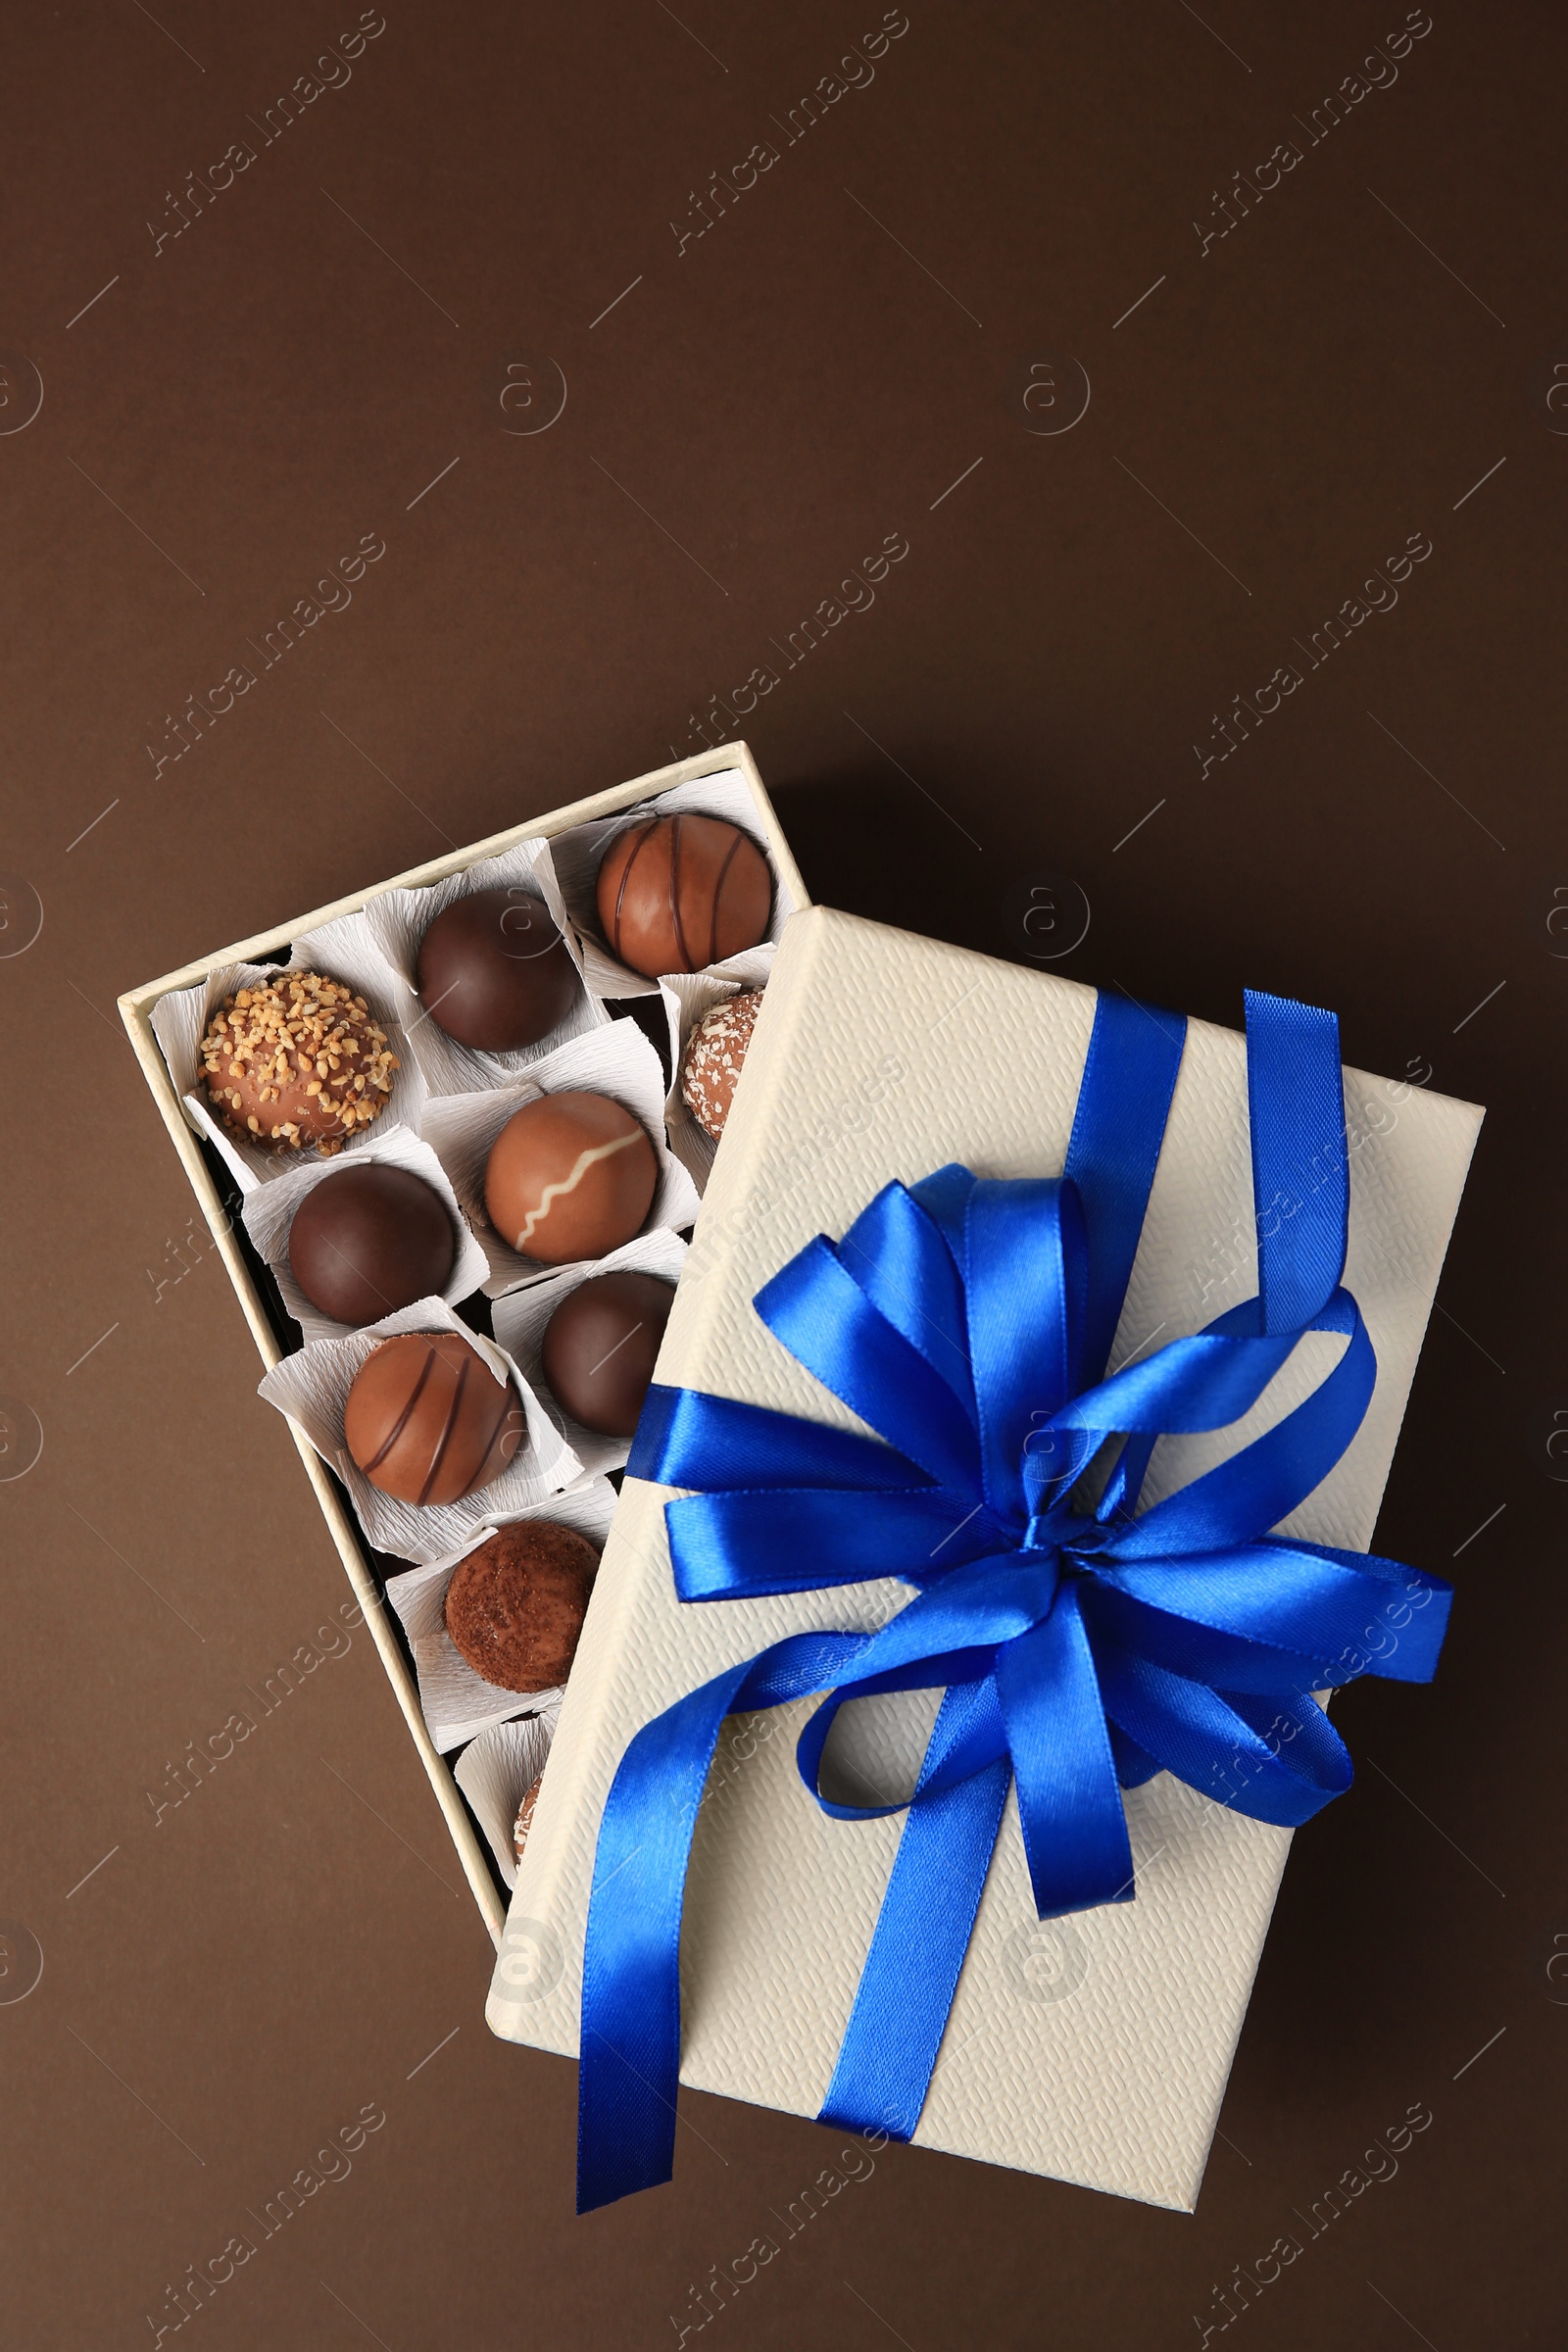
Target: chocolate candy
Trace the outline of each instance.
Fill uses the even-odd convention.
[[[289,972],[237,991],[213,1014],[199,1049],[200,1073],[215,1113],[243,1141],[283,1152],[315,1145],[322,1156],[332,1156],[347,1139],[370,1124],[385,1105],[399,1061],[365,1001],[342,983],[313,972]]]
[[[722,1133],[761,1003],[763,991],[745,991],[713,1006],[690,1035],[683,1059],[681,1096],[700,1125],[715,1142]]]
[[[533,1046],[560,1026],[569,1014],[578,996],[579,976],[564,941],[542,900],[522,886],[500,886],[474,891],[451,903],[429,925],[419,946],[416,970],[420,998],[432,1021],[456,1041],[477,1051],[502,1053]]]
[[[595,1547],[574,1530],[553,1522],[530,1520],[505,1525],[454,1568],[445,1599],[445,1628],[462,1656],[487,1683],[504,1690],[531,1693],[563,1685],[572,1662],[598,1562]]]
[[[692,972],[757,946],[767,934],[773,883],[765,858],[749,835],[724,820],[691,813],[634,824],[614,838],[605,856],[598,875],[597,906],[602,930],[614,955],[646,977]]]
[[[523,1442],[525,1423],[516,1395],[493,1376],[473,1347],[454,1332],[402,1335],[381,1342],[356,1374],[345,1404],[345,1437],[350,1454],[373,1487],[413,1504],[449,1504],[491,1482],[506,1468]]]
[[[550,1265],[602,1256],[638,1234],[650,1209],[658,1182],[659,1161],[650,1139],[633,1115],[608,1097],[582,1090],[543,1096],[522,1107],[509,1120],[491,1150],[485,1176],[485,1202],[492,1223],[510,1246],[523,1255]]]
[[[542,1772],[526,1790],[522,1798],[514,1828],[513,1838],[515,1857],[520,1863],[544,1778]]]
[[[545,1379],[564,1410],[590,1431],[620,1439],[634,1434],[674,1295],[671,1284],[641,1272],[618,1270],[586,1281],[566,1297],[546,1327],[541,1353]]]
[[[288,1238],[289,1265],[299,1288],[320,1312],[345,1324],[366,1325],[443,1289],[452,1274],[456,1240],[446,1205],[430,1186],[404,1168],[372,1162],[336,1171],[313,1187],[295,1212]]]

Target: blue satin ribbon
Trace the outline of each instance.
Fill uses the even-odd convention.
[[[818,1236],[766,1285],[754,1303],[772,1334],[877,1436],[872,1439],[696,1391],[651,1390],[628,1472],[684,1492],[665,1505],[675,1588],[683,1602],[751,1598],[900,1577],[914,1594],[878,1633],[799,1633],[711,1680],[638,1732],[621,1760],[602,1817],[583,1960],[578,2210],[670,2178],[680,2051],[679,1942],[685,1881],[698,1807],[724,1717],[821,1695],[797,1744],[800,1773],[822,1810],[848,1824],[906,1808],[847,1806],[824,1795],[817,1777],[836,1710],[858,1695],[932,1688],[943,1690],[821,2119],[908,2139],[917,2125],[1012,1784],[1034,1897],[1041,1919],[1135,1896],[1122,1791],[1163,1769],[1249,1817],[1294,1828],[1349,1785],[1348,1754],[1311,1693],[1367,1673],[1430,1680],[1447,1622],[1448,1586],[1389,1559],[1271,1535],[1342,1458],[1371,1401],[1377,1363],[1354,1299],[1343,1286],[1349,1190],[1337,1022],[1332,1014],[1254,992],[1247,995],[1249,1103],[1259,1261],[1258,1296],[1105,1377],[1183,1055],[1184,1022],[1102,994],[1061,1179],[990,1181],[950,1165],[916,1186],[888,1185],[836,1243]],[[1139,1497],[1158,1436],[1219,1429],[1246,1415],[1308,1331],[1345,1343],[1333,1367],[1306,1400],[1214,1469],[1140,1512]]]

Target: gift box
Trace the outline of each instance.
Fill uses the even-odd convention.
[[[511,1824],[548,1750],[559,1691],[524,1694],[491,1689],[458,1659],[439,1620],[446,1581],[456,1561],[499,1523],[550,1516],[601,1541],[615,1499],[602,1473],[625,1459],[625,1444],[587,1436],[581,1459],[539,1375],[527,1299],[544,1300],[614,1262],[677,1278],[699,1187],[670,1149],[663,1110],[677,1073],[665,1065],[681,1020],[675,982],[638,977],[606,956],[592,921],[593,872],[604,844],[640,817],[684,813],[726,817],[759,844],[772,871],[770,937],[751,953],[764,982],[779,926],[809,900],[747,746],[734,743],[556,809],[214,954],[121,997],[121,1015],[245,1313],[266,1368],[261,1392],[286,1414],[318,1503],[373,1638],[485,1923],[498,1939],[514,1869]],[[227,995],[279,969],[323,971],[359,994],[399,1058],[384,1110],[329,1158],[266,1151],[214,1119],[198,1075],[198,1051],[209,1017]],[[653,1141],[661,1173],[645,1229],[612,1257],[559,1271],[534,1265],[503,1247],[485,1220],[476,1176],[498,1124],[541,1091],[600,1091],[631,1109]],[[458,1332],[491,1374],[513,1389],[525,1421],[526,1441],[503,1475],[457,1505],[417,1509],[377,1495],[344,1452],[342,1406],[348,1381],[376,1336],[416,1328]],[[454,1269],[443,1293],[359,1333],[312,1309],[290,1274],[287,1238],[298,1204],[341,1168],[377,1162],[417,1175],[438,1198],[454,1230]],[[535,1047],[507,1054],[471,1053],[443,1036],[422,1009],[416,989],[417,942],[432,919],[463,892],[497,886],[541,906],[563,932],[574,976],[564,1017]],[[499,1324],[516,1332],[532,1372],[521,1370]],[[677,975],[703,988],[710,975]]]
[[[1298,1424],[1341,1417],[1332,1463],[1245,1562],[1320,1580],[1343,1638],[1345,1590],[1367,1552],[1482,1112],[1415,1086],[1343,1071],[1333,1021],[1262,999],[1257,1028],[1305,1053],[1301,1093],[1334,1100],[1323,1152],[1268,1197],[1269,1139],[1249,1116],[1249,1045],[1237,1032],[1167,1017],[1130,1004],[1110,1022],[1093,990],[816,907],[787,925],[655,1373],[660,1430],[631,1466],[680,1462],[686,1392],[717,1406],[732,1490],[748,1487],[748,1406],[790,1416],[805,1448],[853,1465],[887,1423],[842,1402],[847,1383],[806,1369],[855,1262],[812,1237],[858,1237],[909,1186],[921,1230],[951,1234],[963,1170],[1071,1219],[1050,1181],[1068,1168],[1091,1054],[1165,1059],[1169,1104],[1129,1228],[1107,1392],[1131,1398],[1144,1365],[1156,1389],[1185,1345],[1198,1383],[1236,1378],[1217,1355],[1264,1351],[1228,1408],[1147,1421],[1130,1401],[1110,1430],[1176,1429],[1138,1456],[1148,1511],[1243,1457],[1273,1463]],[[874,2082],[846,2096],[841,2058],[875,1940],[883,1949],[888,2043],[899,2038],[899,1976],[884,1943],[903,1814],[939,1716],[933,1689],[886,1688],[836,1717],[817,1785],[837,1784],[838,1819],[804,1786],[795,1744],[817,1700],[763,1690],[724,1722],[697,1805],[683,1913],[660,1911],[649,1893],[684,1867],[656,1807],[640,1839],[607,1831],[634,1757],[646,1774],[675,1769],[657,1741],[708,1687],[763,1655],[850,1651],[938,1591],[928,1562],[872,1581],[833,1582],[813,1563],[812,1526],[829,1552],[843,1540],[794,1493],[711,1496],[690,1474],[625,1479],[515,1887],[486,2013],[497,2035],[569,2055],[579,2053],[586,1921],[595,1918],[584,2134],[636,2136],[638,2110],[659,2111],[663,2067],[689,2085],[805,2116],[878,2122]],[[1376,1642],[1345,1666],[1293,1661],[1300,1705],[1274,1720],[1243,1695],[1236,1771],[1206,1795],[1127,1739],[1139,1692],[1112,1707],[1128,1859],[1125,1883],[1047,1908],[1010,1783],[970,1923],[938,1870],[897,1919],[910,1990],[948,1949],[957,1977],[927,2088],[889,2128],[922,2144],[1187,2211],[1193,2207],[1293,1831],[1322,1794],[1299,1793],[1334,1740],[1311,1691],[1365,1668],[1429,1676],[1446,1599],[1435,1580],[1371,1560],[1364,1575],[1389,1597]],[[734,1502],[781,1566],[763,1597],[707,1597],[671,1570],[672,1517]],[[911,1412],[940,1350],[901,1294],[915,1261],[907,1219],[886,1226],[880,1305],[913,1335],[883,1384],[894,1413]],[[1023,1542],[1044,1547],[1085,1520],[1071,1412],[1049,1399],[1038,1432],[1044,1449],[1068,1446]],[[1348,1250],[1293,1306],[1286,1245],[1348,1195]],[[638,1974],[668,1979],[680,2025],[620,2017],[615,1989]],[[1226,1681],[1266,1690],[1246,1642],[1219,1633]],[[1273,1054],[1269,1115],[1291,1127],[1290,1051]],[[626,2072],[607,2092],[601,2046],[615,2042]],[[796,1276],[809,1263],[818,1288],[805,1311]],[[1045,1575],[1046,1547],[1020,1573]]]

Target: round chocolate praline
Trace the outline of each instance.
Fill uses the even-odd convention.
[[[512,1052],[535,1045],[565,1021],[578,995],[578,973],[564,938],[541,898],[520,886],[495,886],[466,894],[451,903],[427,927],[418,950],[416,972],[421,1003],[436,1025],[460,1044],[482,1052]]]
[[[659,1178],[659,1159],[641,1124],[616,1101],[590,1091],[572,1090],[544,1096],[522,1106],[507,1123],[490,1151],[485,1177],[485,1204],[493,1225],[511,1247],[535,1261],[557,1265],[603,1256],[639,1233],[652,1204]]]
[[[489,1484],[504,1471],[523,1442],[525,1424],[514,1391],[494,1377],[471,1344],[452,1331],[399,1335],[380,1342],[356,1374],[345,1404],[344,1429],[348,1450],[372,1487],[412,1504],[447,1505]]]
[[[555,1522],[529,1520],[505,1525],[456,1565],[443,1603],[445,1627],[460,1654],[485,1681],[498,1688],[527,1693],[559,1688],[570,1669],[599,1558],[592,1544],[576,1531]]]
[[[237,990],[213,1012],[199,1050],[199,1070],[215,1113],[241,1140],[270,1152],[286,1152],[314,1145],[325,1158],[377,1117],[387,1102],[399,1061],[364,998],[339,981],[315,972],[286,971]]]
[[[722,1134],[765,992],[754,990],[740,993],[714,1005],[691,1033],[683,1057],[681,1091],[683,1100],[704,1131],[716,1143]]]
[[[763,855],[750,835],[723,819],[684,813],[634,824],[613,839],[601,863],[596,894],[599,922],[613,955],[647,978],[697,971],[759,945],[766,935],[772,901],[772,875]]]
[[[616,1438],[630,1438],[635,1431],[675,1293],[671,1284],[642,1272],[618,1270],[587,1280],[567,1296],[547,1325],[540,1352],[547,1385],[567,1413],[592,1432]]]
[[[289,1265],[299,1289],[321,1313],[350,1326],[371,1323],[424,1297],[441,1294],[451,1276],[456,1242],[446,1205],[430,1186],[403,1167],[372,1162],[343,1167],[314,1186],[295,1211],[288,1237]]]
[[[520,1863],[541,1789],[544,1776],[542,1772],[529,1787],[522,1797],[514,1827],[513,1837],[515,1859]]]

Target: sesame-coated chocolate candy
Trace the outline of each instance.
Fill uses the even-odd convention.
[[[682,1063],[682,1098],[698,1123],[716,1142],[722,1133],[762,1001],[762,990],[744,991],[713,1006],[690,1034]]]

